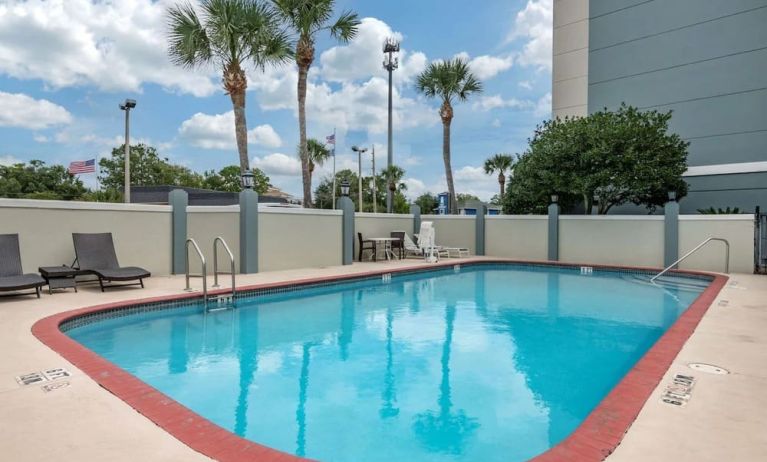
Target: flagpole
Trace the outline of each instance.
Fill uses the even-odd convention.
[[[332,204],[332,209],[335,210],[336,208],[336,142],[337,144],[336,135],[336,129],[334,126],[333,139],[333,167],[332,198],[333,203]]]

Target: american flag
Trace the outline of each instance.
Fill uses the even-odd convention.
[[[91,160],[79,161],[75,161],[71,162],[68,168],[68,172],[73,175],[87,173],[95,173],[95,159],[89,159]]]
[[[326,137],[326,144],[331,144],[335,145],[336,141],[335,137],[335,133],[327,136]]]

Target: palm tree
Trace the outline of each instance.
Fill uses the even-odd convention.
[[[309,173],[309,183],[311,184],[313,174],[316,166],[320,166],[331,157],[331,151],[322,143],[316,139],[312,138],[307,140],[307,146]],[[300,157],[301,152],[301,147],[299,145],[298,151]]]
[[[342,43],[348,42],[356,35],[358,26],[360,22],[357,14],[351,11],[344,11],[332,26],[328,24],[332,16],[335,0],[272,0],[276,8],[283,18],[294,31],[297,36],[295,51],[295,60],[298,67],[298,77],[297,90],[300,139],[299,143],[302,166],[303,190],[303,200],[306,207],[311,207],[311,189],[308,147],[306,131],[306,108],[307,76],[315,56],[315,37],[318,32],[328,30],[331,36]]]
[[[484,170],[486,174],[490,175],[498,171],[498,180],[500,187],[500,200],[502,200],[504,196],[506,179],[505,172],[513,170],[514,164],[515,164],[514,159],[511,155],[505,154],[495,154],[495,155],[487,159],[484,164]]]
[[[398,190],[406,189],[406,185],[401,182],[405,174],[405,172],[402,168],[395,165],[391,165],[383,170],[381,173],[382,178],[384,178],[386,182],[388,188],[391,192],[393,197],[394,193]]]
[[[457,205],[451,163],[450,140],[450,126],[454,116],[453,101],[466,101],[471,94],[482,92],[482,83],[471,73],[467,60],[460,58],[455,58],[448,61],[440,61],[432,63],[417,77],[416,90],[428,97],[440,97],[442,102],[439,112],[443,125],[443,158],[445,166],[446,179],[450,198],[450,212],[453,214],[457,213]]]
[[[174,64],[187,68],[195,68],[214,65],[222,69],[222,86],[231,99],[235,118],[235,131],[241,172],[249,171],[249,161],[247,147],[247,128],[245,112],[247,81],[244,65],[250,63],[262,70],[266,64],[282,63],[288,61],[292,53],[289,37],[281,28],[280,18],[275,11],[262,1],[256,0],[201,0],[199,15],[191,3],[178,4],[167,10],[169,49],[170,58]]]

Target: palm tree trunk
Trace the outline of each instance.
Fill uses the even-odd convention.
[[[230,93],[233,106],[235,121],[235,130],[238,153],[240,162],[241,172],[249,171],[248,145],[247,136],[247,129],[245,109],[245,91],[238,91]]]
[[[450,199],[450,214],[457,214],[457,210],[456,195],[454,186],[453,175],[451,164],[450,139],[450,130],[451,120],[443,120],[443,157],[445,169],[447,186]]]
[[[499,173],[498,179],[500,186],[500,194],[499,198],[502,202],[505,192],[505,177],[502,172],[500,175]]]
[[[299,72],[297,89],[298,97],[299,135],[300,153],[302,168],[303,192],[303,199],[304,207],[312,207],[311,198],[311,193],[310,176],[308,158],[307,140],[306,129],[306,98],[307,86],[308,66],[303,66],[299,64]]]

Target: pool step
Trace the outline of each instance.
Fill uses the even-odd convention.
[[[627,275],[622,279],[632,282],[644,285],[659,286],[668,289],[674,289],[682,291],[699,292],[709,286],[709,281],[671,276],[658,278],[654,283],[650,281],[649,276],[643,275]]]
[[[208,307],[207,311],[210,312],[227,310],[236,308],[234,297],[230,294],[221,294],[223,295],[211,296],[208,299]]]

